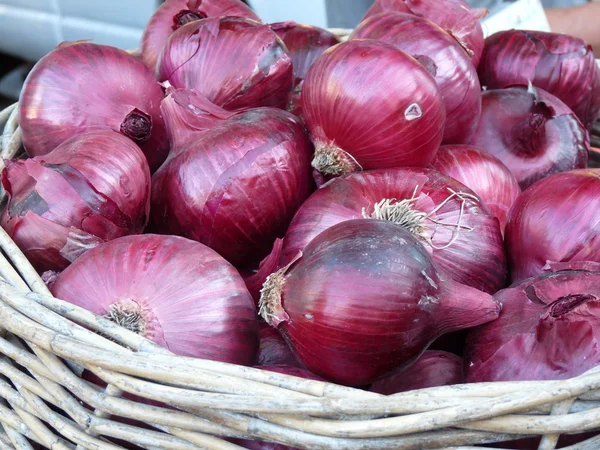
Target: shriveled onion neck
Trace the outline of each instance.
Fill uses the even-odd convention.
[[[561,317],[563,315],[568,313],[576,308],[580,305],[586,302],[598,300],[596,296],[589,294],[572,294],[560,298],[551,305],[550,310],[550,315],[555,318]]]
[[[121,133],[138,143],[141,143],[145,141],[151,136],[152,124],[152,119],[150,115],[136,108],[127,115],[121,124],[120,129]]]
[[[350,154],[333,144],[321,144],[317,143],[315,153],[311,166],[323,174],[328,175],[338,176],[353,172],[362,169],[360,165]]]
[[[513,138],[512,146],[520,155],[534,157],[545,151],[546,133],[545,126],[547,121],[553,118],[553,112],[542,102],[538,102],[533,107],[531,113],[523,118],[513,129],[511,135]]]
[[[289,320],[289,316],[284,309],[282,303],[282,293],[285,282],[285,274],[296,261],[301,258],[301,253],[294,259],[288,265],[268,276],[260,291],[259,308],[259,315],[270,325],[276,328],[281,323]]]
[[[173,17],[173,25],[172,29],[175,31],[188,23],[208,17],[202,13],[198,11],[195,12],[190,10],[182,10]]]
[[[104,316],[107,319],[141,336],[145,336],[150,322],[152,321],[152,315],[150,311],[138,303],[130,299],[124,299],[110,305],[109,310]]]

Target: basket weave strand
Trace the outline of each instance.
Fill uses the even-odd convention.
[[[179,357],[141,337],[85,310],[53,297],[31,265],[6,233],[0,228],[0,404],[0,447],[10,449],[31,449],[30,441],[51,449],[122,449],[105,438],[116,438],[150,449],[199,449],[231,450],[242,448],[223,439],[227,437],[275,441],[303,449],[477,449],[473,445],[511,440],[534,435],[544,435],[538,449],[554,450],[559,434],[600,429],[600,369],[595,369],[577,378],[561,381],[490,383],[433,388],[386,396],[321,382],[212,361]],[[0,152],[3,159],[15,158],[23,149],[17,119],[18,105],[13,105],[0,113],[0,127],[3,131]],[[162,402],[174,408],[152,406],[120,397],[123,392]],[[89,370],[109,384],[105,390],[81,378],[82,369]],[[599,449],[600,438],[596,437],[567,448],[571,450]],[[149,429],[116,421],[115,417],[133,419],[154,427]]]

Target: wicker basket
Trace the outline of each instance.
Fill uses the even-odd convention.
[[[115,438],[149,449],[241,449],[222,438],[231,437],[275,441],[303,449],[474,449],[476,444],[499,442],[534,435],[544,435],[539,449],[554,450],[559,433],[572,433],[600,429],[600,367],[572,380],[543,382],[489,383],[433,388],[385,397],[374,393],[217,362],[175,356],[150,342],[106,320],[51,296],[44,283],[6,233],[0,228],[0,361],[0,449],[32,449],[31,441],[55,450],[80,449],[109,450],[123,448],[105,439]],[[2,159],[13,158],[22,150],[16,104],[0,113],[0,129],[4,130],[0,144]],[[121,398],[123,391],[168,404],[176,409],[154,407]],[[90,370],[109,384],[105,391],[79,377],[83,368]],[[600,449],[598,437],[568,448],[572,450]],[[134,419],[153,428],[123,424],[117,417]]]

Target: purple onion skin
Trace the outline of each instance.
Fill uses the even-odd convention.
[[[391,395],[402,392],[439,386],[451,385],[464,383],[463,360],[459,356],[443,351],[427,350],[410,366],[396,374],[390,376],[377,381],[371,386],[370,390],[377,393],[385,395]]]
[[[484,47],[484,36],[480,21],[489,12],[485,9],[473,8],[464,0],[376,0],[374,4],[363,17],[363,21],[375,15],[388,12],[410,13],[427,19],[437,24],[455,38],[471,59],[474,67],[478,66]]]
[[[276,238],[282,237],[296,210],[314,189],[310,168],[311,144],[300,121],[288,112],[272,108],[260,108],[241,113],[202,134],[202,139],[197,140],[168,160],[154,176],[151,215],[153,230],[162,233],[180,235],[204,243],[215,250],[233,264],[241,268],[254,268],[269,253]]]
[[[519,185],[511,171],[497,158],[476,147],[465,145],[441,146],[432,165],[436,170],[459,181],[474,191],[486,205],[490,211],[499,221],[503,233],[511,206],[521,193]]]
[[[471,330],[467,339],[465,362],[467,382],[543,380],[565,379],[577,376],[592,368],[600,363],[600,326],[600,273],[583,271],[560,271],[539,275],[516,284],[497,293],[494,298],[502,304],[502,312],[496,321]]]
[[[195,89],[216,105],[228,110],[266,106],[285,108],[292,88],[293,75],[292,60],[280,38],[267,25],[263,25],[251,20],[234,17],[217,17],[192,22],[180,28],[170,36],[161,54],[157,67],[157,72],[160,80],[169,82],[171,86],[177,89]]]
[[[159,56],[170,35],[190,20],[195,18],[218,17],[226,16],[241,17],[254,20],[260,23],[260,18],[245,4],[239,0],[166,0],[156,11],[150,19],[143,33],[140,46],[141,56],[144,62],[151,70],[155,71]]]
[[[302,111],[316,149],[313,167],[326,174],[339,175],[353,171],[408,166],[425,166],[431,163],[441,142],[444,130],[445,112],[442,97],[433,77],[413,58],[389,44],[377,41],[356,39],[335,46],[324,52],[309,70],[302,89]],[[335,164],[326,164],[328,157],[333,158]]]
[[[562,101],[539,88],[520,86],[510,88],[486,91],[482,95],[482,114],[476,131],[469,144],[480,148],[501,160],[515,176],[521,188],[525,189],[537,181],[551,174],[587,167],[589,156],[589,134],[575,115]]]
[[[257,361],[257,366],[281,366],[302,368],[296,357],[277,330],[262,321],[260,324],[260,343]]]
[[[418,197],[414,205],[417,210],[429,213],[449,198],[451,191],[474,195],[470,189],[453,179],[431,169],[408,168],[373,171],[351,174],[331,181],[316,192],[301,206],[290,225],[285,237],[279,261],[280,268],[288,264],[321,232],[338,223],[349,220],[363,218],[363,208],[367,214],[373,213],[374,205],[385,199],[403,200]],[[454,243],[445,249],[433,249],[428,245],[424,245],[440,269],[455,281],[493,294],[504,286],[506,275],[506,260],[501,232],[497,219],[491,215],[481,202],[466,202],[461,224],[473,228],[471,232],[461,231]],[[455,198],[450,200],[435,214],[434,219],[446,223],[458,223],[462,201]],[[449,243],[454,235],[451,229],[438,227],[433,242],[439,248]]]
[[[57,297],[82,307],[98,315],[108,314],[110,305],[119,302],[135,303],[144,310],[146,321],[144,336],[178,355],[202,358],[244,365],[253,365],[256,361],[259,339],[259,325],[253,301],[237,271],[218,254],[202,244],[179,237],[146,234],[117,239],[89,251],[61,273],[52,287],[52,293]]]
[[[529,82],[561,99],[577,116],[587,129],[591,129],[600,112],[600,71],[597,66],[592,49],[581,40],[572,36],[535,31],[510,30],[496,33],[487,38],[479,70],[480,83],[490,89],[498,89]]]
[[[568,262],[585,261],[600,262],[600,233],[597,225],[600,221],[600,171],[596,169],[574,171],[553,175],[538,182],[525,191],[516,201],[511,210],[505,233],[512,282],[516,282],[541,274],[548,262]]]
[[[481,89],[476,70],[468,56],[453,37],[431,21],[411,14],[390,12],[371,17],[360,24],[351,35],[350,39],[374,39],[388,43],[412,56],[424,65],[433,76],[440,90],[445,105],[446,117],[443,144],[460,144],[468,141],[475,131],[481,112]]]
[[[305,367],[310,371],[335,383],[353,386],[363,386],[372,382],[394,369],[411,364],[436,337],[454,330],[472,327],[498,317],[499,308],[490,295],[444,278],[436,269],[424,247],[407,231],[395,224],[385,221],[360,219],[340,223],[319,234],[304,250],[303,254],[284,274],[280,291],[272,297],[263,294],[263,312],[272,311],[268,322],[277,326]]]
[[[26,160],[8,161],[2,175],[2,181],[9,198],[7,207],[3,211],[1,222],[2,226],[40,273],[49,270],[60,271],[89,249],[103,242],[123,236],[142,232],[148,219],[150,202],[150,173],[147,161],[141,151],[131,140],[111,131],[98,131],[79,135],[67,140],[47,155]]]
[[[159,108],[163,92],[154,75],[139,59],[117,48],[84,42],[62,44],[38,62],[28,76],[20,96],[19,120],[27,153],[31,156],[40,156],[48,153],[66,140],[82,133],[91,131],[110,130],[121,133],[135,141],[143,151],[153,172],[164,162],[169,152],[168,138]]]

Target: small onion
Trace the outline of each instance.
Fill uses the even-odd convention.
[[[480,148],[500,159],[514,174],[523,190],[538,180],[551,174],[586,167],[589,159],[589,135],[575,115],[562,101],[543,90],[530,86],[518,86],[505,89],[485,91],[482,96],[482,113],[476,132],[468,143]]]
[[[371,17],[360,24],[351,35],[349,39],[374,39],[388,43],[409,54],[419,61],[431,74],[439,87],[445,106],[446,118],[443,142],[449,144],[465,143],[473,134],[477,125],[481,111],[481,89],[476,70],[468,56],[453,38],[438,26],[426,19],[410,14],[392,12]]]
[[[172,33],[189,22],[209,17],[231,16],[252,19],[260,22],[260,18],[245,4],[239,0],[166,0],[155,12],[150,19],[143,33],[140,46],[141,57],[147,66],[154,72],[160,54],[167,40]]]
[[[464,383],[463,362],[462,358],[454,354],[442,351],[428,350],[423,353],[415,363],[398,373],[374,382],[370,389],[371,391],[385,395],[390,395],[402,392],[439,386],[451,385]]]
[[[279,268],[289,264],[319,233],[340,222],[365,217],[392,221],[412,232],[424,245],[440,269],[455,281],[492,293],[504,287],[506,272],[504,246],[498,222],[470,189],[453,179],[433,170],[413,168],[409,169],[391,169],[351,174],[334,180],[322,187],[306,201],[298,211],[290,225],[285,237],[279,260]]]
[[[159,109],[163,92],[154,75],[139,59],[117,48],[84,42],[62,44],[39,61],[27,77],[19,101],[19,121],[23,135],[23,141],[28,154],[34,156],[47,154],[67,139],[87,131],[108,130],[122,133],[138,144],[148,160],[152,172],[156,170],[166,158],[169,152],[168,140]]]
[[[591,47],[586,45],[581,39],[566,35],[534,31],[510,30],[496,33],[487,38],[479,70],[481,84],[490,89],[504,88],[513,85],[531,83],[561,99],[577,116],[586,128],[590,129],[600,114],[600,70],[597,66]]]
[[[142,233],[148,219],[150,202],[150,174],[147,162],[139,148],[130,139],[111,131],[96,131],[82,134],[68,139],[47,155],[25,160],[7,161],[2,176],[2,183],[9,197],[8,204],[3,213],[0,223],[38,271],[60,271],[88,250],[103,242],[130,234]]]
[[[511,210],[506,228],[505,235],[511,270],[512,281],[516,282],[542,273],[544,266],[549,262],[600,261],[600,231],[597,226],[600,221],[600,170],[596,169],[578,170],[550,176],[536,183],[524,192],[516,201]]]
[[[296,357],[289,347],[285,342],[277,330],[262,321],[260,327],[260,343],[257,361],[258,366],[278,366],[301,367]]]
[[[393,369],[410,365],[436,337],[451,331],[475,326],[496,318],[500,310],[489,294],[451,281],[438,272],[426,250],[409,231],[389,221],[359,219],[344,222],[327,229],[310,242],[292,264],[271,275],[262,290],[260,313],[267,322],[279,329],[305,367],[312,372],[336,383],[354,386],[360,386],[373,382]]]
[[[180,28],[170,36],[158,61],[157,72],[161,81],[168,81],[172,87],[179,89],[196,89],[213,103],[228,110],[232,110],[249,107],[270,106],[285,108],[292,86],[293,71],[291,58],[281,40],[267,25],[263,25],[251,20],[234,17],[217,17],[192,22]]]
[[[181,151],[176,151],[154,176],[151,215],[153,230],[164,233],[180,235],[203,243],[214,249],[234,265],[243,268],[253,268],[269,253],[276,238],[282,236],[297,209],[313,190],[310,166],[312,147],[303,127],[298,119],[285,111],[272,108],[257,108],[233,116],[201,134],[201,139],[194,140]]]
[[[405,166],[426,166],[431,162],[441,142],[444,128],[445,114],[442,97],[432,76],[414,59],[391,45],[378,41],[356,39],[335,46],[324,52],[309,70],[302,89],[302,111],[316,148],[312,166],[323,174],[338,175],[362,169],[372,169]]]
[[[253,365],[256,359],[259,340],[259,327],[254,304],[237,271],[215,252],[202,244],[179,237],[147,234],[120,238],[92,249],[61,273],[51,288],[54,296],[82,307],[98,315],[106,317],[179,355],[202,358],[244,365]]]
[[[433,168],[459,181],[474,191],[488,207],[492,214],[498,218],[502,231],[504,231],[510,208],[521,192],[518,182],[508,168],[497,158],[475,147],[464,145],[441,146],[432,165]]]
[[[600,364],[600,273],[576,270],[545,273],[525,280],[497,293],[494,298],[502,304],[502,312],[497,320],[473,330],[468,334],[466,350],[466,374],[468,382],[537,380],[554,380],[574,377]]]
[[[394,12],[410,13],[427,19],[437,24],[443,29],[453,36],[470,57],[475,67],[479,64],[484,47],[484,37],[480,20],[488,14],[488,10],[481,8],[472,8],[465,0],[376,0],[374,4],[363,17],[363,21],[372,16],[386,12]]]

